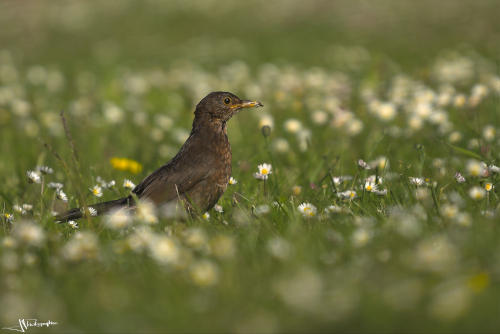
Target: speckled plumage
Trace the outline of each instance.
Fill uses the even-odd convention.
[[[174,201],[182,201],[186,209],[191,213],[207,211],[215,205],[226,189],[230,178],[232,169],[231,164],[232,157],[231,148],[227,135],[227,121],[242,108],[262,106],[261,102],[253,101],[243,101],[233,94],[226,92],[213,92],[200,101],[196,108],[192,129],[189,137],[174,158],[148,176],[131,191],[139,198],[151,201],[159,207]],[[127,206],[134,206],[134,197],[130,196],[122,199],[91,205],[100,215],[112,209]],[[60,222],[83,217],[80,209],[73,209],[57,217]]]

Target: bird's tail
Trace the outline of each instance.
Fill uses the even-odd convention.
[[[128,197],[122,198],[115,200],[99,203],[88,206],[88,207],[92,214],[99,215],[103,214],[110,211],[114,209],[118,209],[122,207],[127,207],[131,205],[133,201],[132,197]],[[55,220],[61,223],[66,222],[70,220],[75,220],[83,217],[82,209],[78,208],[74,208],[66,212],[55,216]]]

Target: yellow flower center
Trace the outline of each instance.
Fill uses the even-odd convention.
[[[263,168],[261,172],[261,174],[266,175],[268,174],[268,170],[264,168]]]

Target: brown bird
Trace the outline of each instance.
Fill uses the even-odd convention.
[[[181,201],[187,211],[192,214],[206,211],[212,208],[225,191],[231,175],[232,168],[231,164],[232,158],[231,148],[227,135],[227,121],[234,115],[244,108],[263,106],[259,101],[242,100],[232,93],[226,92],[212,92],[200,101],[196,107],[192,129],[189,137],[174,158],[148,176],[132,190],[133,195],[115,200],[91,205],[89,207],[99,215],[114,209],[125,207],[134,207],[135,203],[134,197],[144,200],[148,200],[159,206]],[[83,214],[83,210],[79,208],[74,208],[63,214],[56,216],[56,220],[61,222],[81,218]]]

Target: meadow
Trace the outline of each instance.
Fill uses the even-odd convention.
[[[75,333],[190,332],[285,333],[294,332],[498,332],[500,325],[500,234],[498,229],[500,164],[499,109],[500,90],[498,5],[494,2],[398,2],[390,0],[352,5],[349,1],[205,2],[72,1],[47,4],[6,2],[0,9],[0,94],[0,176],[0,328],[13,327],[22,318],[58,322],[50,328],[28,328],[33,332]],[[264,104],[263,108],[243,111],[227,123],[233,155],[233,177],[218,205],[201,217],[169,218],[147,203],[140,203],[136,213],[118,212],[57,225],[53,217],[59,211],[125,196],[143,178],[173,157],[189,135],[195,104],[209,92],[223,89]]]

